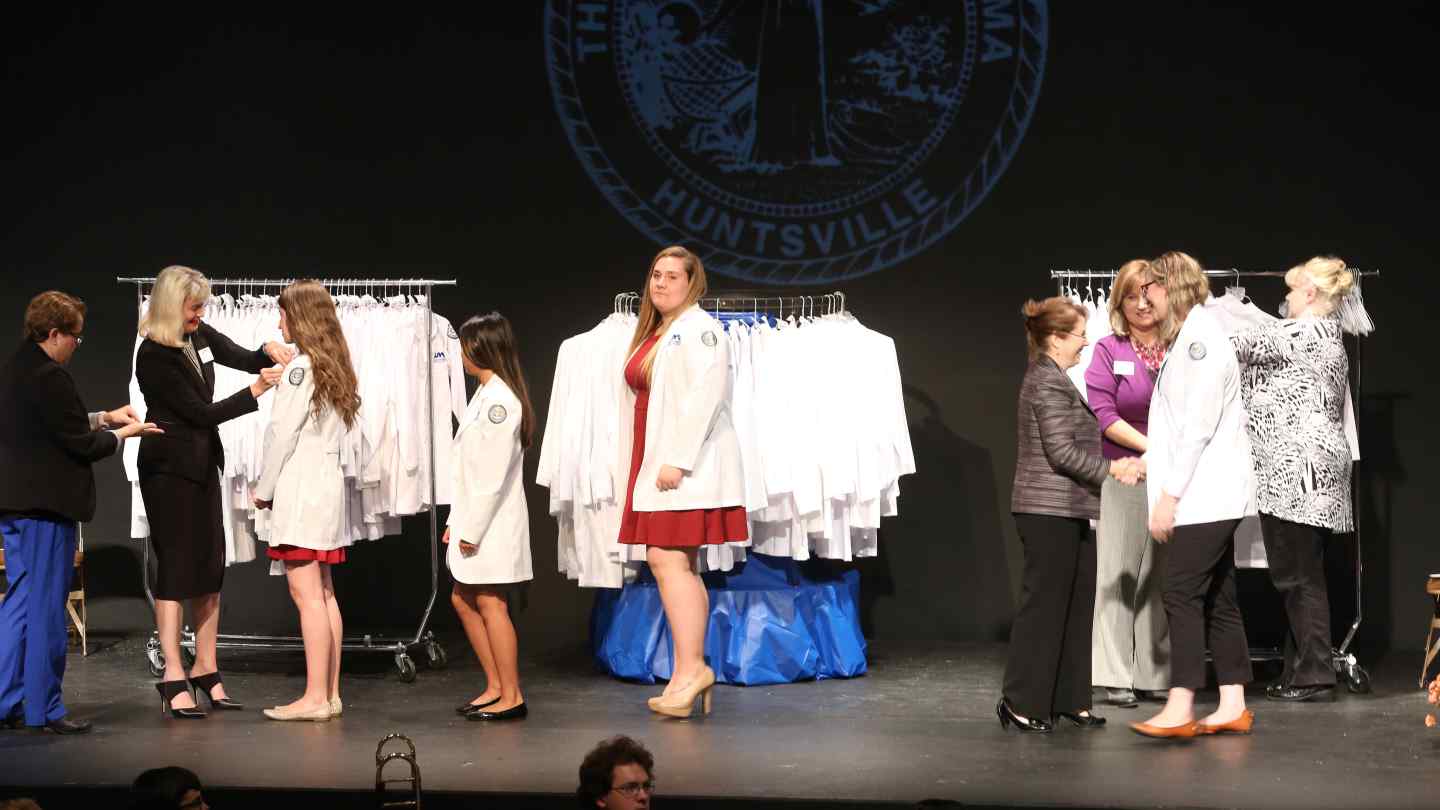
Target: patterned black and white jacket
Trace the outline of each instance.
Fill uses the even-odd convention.
[[[1230,339],[1242,368],[1242,395],[1248,416],[1247,430],[1251,441],[1259,511],[1286,520],[1343,532],[1353,530],[1351,490],[1352,451],[1343,427],[1349,365],[1338,319],[1332,316],[1279,321],[1232,335]]]

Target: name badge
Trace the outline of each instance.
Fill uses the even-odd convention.
[[[212,349],[207,346],[198,352],[198,356],[202,363],[210,363],[214,361]]]
[[[1135,373],[1134,362],[1126,360],[1116,360],[1113,367],[1114,373],[1118,375],[1131,376]]]

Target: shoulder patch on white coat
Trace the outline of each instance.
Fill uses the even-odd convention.
[[[301,384],[305,376],[305,368],[297,367],[290,370],[288,377],[288,381],[293,385],[297,385]]]
[[[494,404],[488,410],[487,417],[492,424],[501,424],[508,418],[508,411],[504,405],[500,404]]]

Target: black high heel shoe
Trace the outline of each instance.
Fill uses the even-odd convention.
[[[1091,713],[1086,714],[1059,712],[1056,716],[1067,720],[1077,727],[1087,729],[1093,729],[1103,727],[1106,723],[1106,719]]]
[[[456,713],[464,716],[481,710],[497,702],[502,698],[498,697],[489,701],[478,704],[471,702],[466,703],[456,707]]]
[[[997,704],[996,711],[1003,729],[1007,729],[1013,723],[1019,731],[1030,733],[1051,733],[1052,725],[1048,722],[1036,719],[1026,719],[1017,715],[1009,705],[1006,699],[1002,696]]]
[[[171,704],[174,698],[182,694],[190,693],[189,681],[181,680],[156,682],[154,685],[160,695],[162,714],[168,709],[172,718],[179,719],[203,719],[208,715],[197,707],[179,708],[174,708]]]
[[[227,710],[241,710],[245,707],[242,703],[226,698],[216,698],[211,694],[214,688],[222,683],[222,678],[218,671],[210,674],[190,678],[190,682],[201,694],[205,694],[212,709]]]

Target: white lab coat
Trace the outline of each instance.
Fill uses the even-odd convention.
[[[345,500],[345,483],[340,459],[346,428],[338,412],[326,406],[317,417],[313,412],[314,376],[309,355],[299,354],[287,365],[275,393],[270,421],[266,430],[261,473],[254,492],[256,498],[273,502],[268,541],[271,545],[286,545],[319,550],[331,550],[341,547]]]
[[[632,498],[635,511],[666,511],[719,508],[744,505],[744,478],[739,444],[733,428],[730,404],[729,342],[721,323],[694,305],[676,319],[661,340],[654,360],[645,439],[645,451]],[[633,420],[622,417],[620,421],[619,468],[628,476],[631,461]],[[660,470],[665,464],[686,471],[677,489],[661,492],[655,484]],[[622,414],[634,413],[635,396],[616,369]]]
[[[520,443],[522,404],[502,378],[496,374],[471,397],[454,442],[451,464],[453,502],[448,521],[450,536],[446,560],[455,580],[467,584],[501,584],[533,579],[527,507],[523,484],[523,449]],[[460,550],[460,540],[478,546],[477,552],[467,555]]]
[[[1241,397],[1239,364],[1231,344],[1213,310],[1216,305],[1213,298],[1192,309],[1162,365],[1151,402],[1148,433],[1149,451],[1144,455],[1147,465],[1147,495],[1152,512],[1162,493],[1178,497],[1175,525],[1192,525],[1239,518],[1255,514],[1255,484],[1249,439],[1246,431],[1247,417]]]

